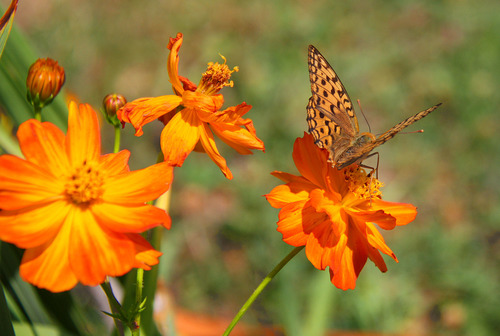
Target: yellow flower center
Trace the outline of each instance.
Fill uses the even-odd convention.
[[[76,204],[87,204],[99,198],[103,193],[103,184],[104,180],[98,169],[92,164],[84,161],[82,165],[75,168],[72,174],[67,178],[67,182],[65,184],[65,192],[70,201]]]
[[[384,185],[377,179],[370,175],[373,173],[367,175],[364,169],[363,169],[358,166],[351,166],[344,171],[346,181],[348,184],[348,189],[360,198],[370,199],[375,198],[381,199],[383,193],[378,189]]]
[[[196,91],[209,95],[215,94],[223,88],[223,87],[228,86],[233,87],[233,81],[229,81],[232,73],[237,71],[238,73],[239,69],[236,65],[231,71],[226,64],[226,59],[224,56],[220,55],[223,59],[224,63],[222,64],[210,62],[208,64],[207,70],[203,74],[198,87]]]

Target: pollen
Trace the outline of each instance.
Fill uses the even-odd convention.
[[[203,74],[198,87],[197,91],[209,95],[218,93],[222,88],[226,86],[233,87],[234,83],[230,79],[232,73],[237,71],[238,73],[239,69],[236,65],[232,70],[226,65],[226,59],[224,56],[220,55],[225,62],[222,64],[210,62],[208,64],[207,70]]]
[[[84,161],[81,166],[75,168],[70,176],[68,176],[65,185],[65,191],[66,195],[71,202],[75,204],[82,205],[89,204],[102,196],[103,192],[103,177],[99,170],[94,165]]]
[[[357,195],[361,198],[370,199],[376,198],[381,200],[382,194],[380,190],[379,190],[383,185],[379,180],[372,176],[372,174],[366,174],[365,170],[357,166],[351,166],[344,171],[345,177],[346,182],[348,182],[348,187],[350,191]]]

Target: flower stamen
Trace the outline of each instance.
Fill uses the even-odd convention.
[[[381,199],[382,195],[381,191],[379,190],[383,185],[380,181],[372,176],[367,175],[364,169],[358,167],[351,166],[344,171],[346,183],[347,181],[349,190],[358,196],[359,198],[370,199],[374,198]]]
[[[198,87],[196,91],[209,95],[218,93],[222,88],[226,86],[233,87],[234,83],[230,79],[232,73],[237,71],[238,73],[239,69],[236,65],[231,71],[226,64],[226,59],[224,56],[220,55],[225,62],[222,64],[210,62],[208,64],[207,70],[203,74]]]
[[[104,180],[100,172],[96,167],[85,160],[81,166],[74,168],[73,173],[67,178],[67,182],[65,184],[65,191],[66,195],[71,202],[75,204],[80,204],[89,203],[101,197],[103,193],[103,184]]]

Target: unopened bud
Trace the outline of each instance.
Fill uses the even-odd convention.
[[[126,99],[123,95],[119,94],[109,94],[103,98],[103,102],[104,114],[107,121],[111,124],[115,126],[119,126],[120,122],[116,115],[117,111],[127,103]]]
[[[115,116],[117,111],[127,103],[127,102],[126,98],[122,95],[118,94],[108,94],[103,100],[103,106],[105,111],[110,117]]]
[[[27,89],[27,100],[36,108],[41,108],[51,103],[52,101],[59,92],[65,81],[65,75],[64,68],[58,65],[58,62],[48,58],[44,59],[39,59],[34,63],[31,66],[29,70],[26,83]]]

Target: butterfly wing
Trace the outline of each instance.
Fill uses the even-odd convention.
[[[329,162],[335,164],[337,157],[343,153],[351,144],[352,137],[349,137],[344,135],[340,126],[327,116],[327,112],[314,104],[313,97],[310,97],[308,104],[306,108],[307,112],[307,120],[309,131],[313,136],[316,145],[321,148],[327,149],[329,153]]]
[[[425,117],[441,105],[440,103],[430,108],[422,111],[410,117],[399,123],[386,132],[382,134],[373,140],[368,136],[363,133],[350,148],[345,151],[342,156],[338,158],[336,168],[341,169],[358,161],[361,161],[368,156],[373,149],[381,145],[393,137],[402,130],[417,121]]]
[[[334,161],[342,152],[343,148],[348,147],[351,141],[357,137],[359,132],[358,122],[353,107],[352,102],[339,78],[327,61],[315,47],[310,44],[308,55],[308,62],[312,96],[309,101],[307,107],[309,131],[313,136],[317,145],[330,151],[330,159]]]

